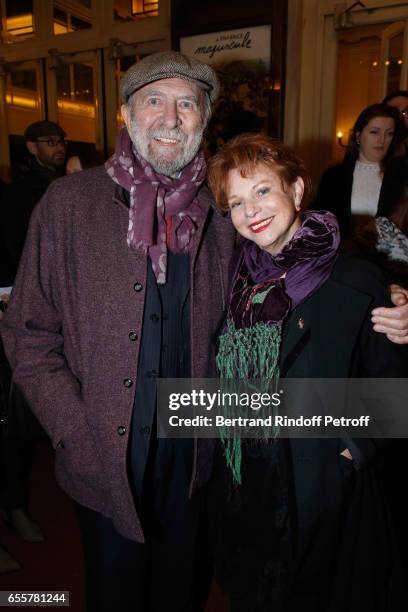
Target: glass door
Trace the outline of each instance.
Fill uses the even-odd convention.
[[[100,53],[95,51],[72,54],[56,55],[47,60],[49,80],[49,119],[57,122],[65,131],[72,150],[72,154],[79,155],[84,154],[88,156],[97,151],[103,151],[104,140],[101,107],[101,78]]]
[[[12,165],[19,165],[27,162],[27,152],[23,138],[24,132],[29,124],[44,119],[44,85],[42,61],[36,61],[7,64],[4,71],[5,95],[5,121],[8,128],[9,140],[9,157]]]

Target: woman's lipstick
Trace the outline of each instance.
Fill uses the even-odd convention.
[[[272,221],[274,217],[275,216],[271,216],[271,217],[266,218],[256,222],[250,225],[249,228],[253,233],[259,233],[266,229]]]

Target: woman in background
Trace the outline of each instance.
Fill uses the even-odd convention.
[[[342,163],[329,168],[323,173],[313,205],[314,210],[323,208],[334,213],[338,219],[342,238],[348,238],[355,233],[356,228],[367,223],[370,217],[376,217],[384,170],[389,159],[393,157],[395,149],[402,136],[402,126],[398,110],[383,104],[373,104],[364,109],[355,122],[350,138],[346,154]]]
[[[374,306],[390,302],[384,280],[378,268],[349,254],[338,257],[339,233],[335,216],[325,211],[304,211],[311,191],[311,179],[301,160],[289,148],[263,135],[244,134],[225,144],[209,164],[209,182],[219,208],[230,211],[232,223],[243,239],[233,265],[226,325],[220,338],[217,360],[220,377],[275,380],[279,377],[303,378],[406,377],[408,360],[407,347],[395,345],[371,329],[370,312]],[[399,609],[403,582],[377,471],[385,441],[365,439],[272,439],[266,440],[227,440],[218,444],[210,493],[209,509],[218,581],[229,598],[231,612],[362,612],[394,612]],[[301,408],[306,398],[298,397]]]

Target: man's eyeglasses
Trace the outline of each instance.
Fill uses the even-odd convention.
[[[63,144],[66,148],[67,144],[67,141],[61,138],[62,139],[37,139],[36,142],[45,143],[49,146],[51,147],[55,147],[59,144]]]

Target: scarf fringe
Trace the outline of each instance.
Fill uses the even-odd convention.
[[[218,370],[221,379],[259,379],[267,384],[269,389],[273,381],[277,382],[279,378],[279,361],[281,337],[281,327],[277,325],[269,325],[265,323],[259,323],[252,327],[248,328],[237,329],[233,323],[229,323],[226,332],[221,335],[216,360]],[[226,463],[232,472],[233,480],[236,484],[241,484],[242,480],[241,470],[242,466],[242,447],[240,438],[227,438],[221,429],[221,440],[223,444]],[[278,431],[274,431],[275,436]]]
[[[277,325],[270,325],[263,323],[259,323],[250,328],[237,329],[234,324],[230,322],[225,333],[221,335],[216,360],[217,367],[221,378],[271,379],[278,375],[278,364],[280,351],[281,327]]]

